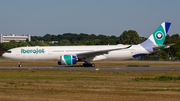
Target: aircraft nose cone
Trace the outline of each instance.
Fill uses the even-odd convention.
[[[5,59],[5,53],[1,55],[4,57]]]
[[[5,53],[1,55],[3,56],[1,57],[7,58],[7,54]]]

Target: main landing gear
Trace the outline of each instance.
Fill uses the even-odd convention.
[[[88,63],[86,62],[82,65],[85,67],[95,67],[95,64],[93,63]]]
[[[22,67],[20,60],[18,63],[19,67]]]

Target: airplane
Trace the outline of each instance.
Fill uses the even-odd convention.
[[[59,65],[72,65],[77,63],[78,62],[84,62],[83,66],[86,67],[94,67],[95,65],[96,64],[90,62],[92,61],[105,60],[111,59],[116,60],[116,59],[120,60],[129,59],[136,57],[145,55],[153,53],[163,49],[169,48],[170,46],[175,44],[169,44],[165,45],[163,44],[171,24],[170,22],[163,22],[150,36],[147,40],[142,43],[135,45],[124,45],[120,44],[114,45],[99,45],[79,46],[35,46],[19,47],[11,49],[10,49],[5,53],[2,56],[5,58],[12,60],[19,61],[19,67],[21,67],[22,66],[20,61],[34,61],[41,60],[45,61],[46,60],[53,61],[57,61]]]

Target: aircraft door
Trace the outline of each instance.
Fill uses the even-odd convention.
[[[98,46],[97,50],[101,50],[100,46],[99,48]]]
[[[20,55],[21,50],[20,49],[16,49],[16,55]]]
[[[48,49],[48,55],[52,55],[52,49]]]
[[[139,46],[136,50],[136,53],[141,53],[141,48]]]

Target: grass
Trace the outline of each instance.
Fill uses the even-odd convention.
[[[83,101],[124,101],[128,100],[133,101],[153,101],[151,100],[158,101],[180,101],[180,80],[141,80],[137,81],[133,79],[140,78],[151,78],[162,77],[164,74],[168,77],[178,77],[180,71],[121,71],[74,71],[68,70],[70,71],[62,70],[42,70],[34,69],[30,70],[20,69],[14,69],[10,70],[0,70],[0,100],[5,101],[30,101],[34,100],[35,101],[39,100],[46,101],[72,101],[76,100]]]
[[[180,71],[128,71],[88,71],[54,70],[22,69],[2,70],[1,68],[0,73],[0,101],[30,101],[34,100],[35,101],[39,100],[46,101],[72,101],[76,100],[83,101],[124,101],[128,100],[133,101],[152,101],[150,100],[159,101],[180,101],[180,74],[179,76]],[[180,62],[176,61],[100,61],[98,62],[92,62],[96,64],[96,67],[100,67],[102,66],[107,67],[112,66],[116,67],[123,66],[171,66],[176,67],[180,65]],[[22,66],[58,66],[56,61],[36,61],[34,62],[22,62]],[[0,59],[0,66],[17,66],[17,61],[12,61],[5,59]],[[82,65],[83,63],[81,62],[76,65]]]
[[[166,76],[159,76],[161,77],[157,77],[151,78],[150,77],[144,78],[145,77],[138,78],[132,79],[136,81],[145,80],[155,80],[162,81],[175,80],[180,80],[180,76],[176,77]]]

